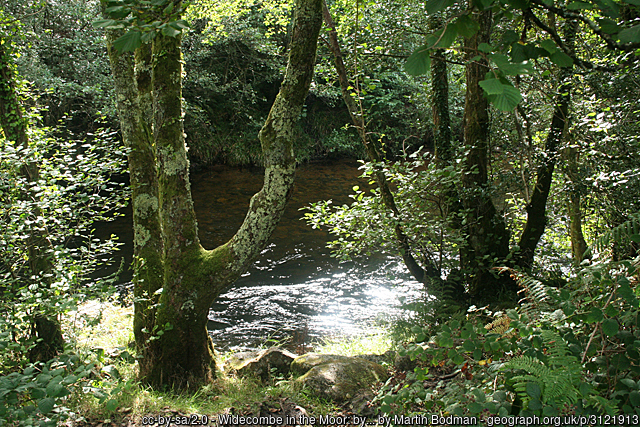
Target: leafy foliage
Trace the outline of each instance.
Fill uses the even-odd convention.
[[[640,309],[638,294],[638,258],[626,261],[597,263],[582,270],[579,276],[563,289],[547,288],[535,280],[519,278],[521,283],[525,283],[523,305],[513,310],[507,310],[508,322],[503,312],[469,311],[464,319],[449,320],[431,333],[415,327],[416,343],[407,349],[407,354],[421,362],[407,382],[388,383],[378,396],[384,414],[415,413],[423,411],[445,411],[455,415],[498,416],[538,416],[618,414],[640,415],[640,401],[636,384],[640,377],[637,322]],[[482,327],[486,315],[496,319]],[[531,317],[522,310],[527,303]],[[541,303],[535,306],[530,302],[535,300]],[[443,371],[452,373],[443,376]]]
[[[87,299],[104,298],[112,293],[114,279],[101,270],[117,246],[115,239],[101,240],[94,235],[94,222],[112,220],[125,202],[126,194],[122,185],[111,182],[112,174],[122,172],[124,152],[113,139],[114,133],[102,130],[90,136],[92,141],[59,140],[51,137],[51,130],[41,127],[31,126],[28,147],[0,137],[0,269],[2,300],[0,304],[0,356],[0,425],[53,426],[68,417],[69,411],[64,405],[72,389],[83,385],[94,366],[70,350],[53,359],[34,364],[28,362],[29,353],[43,337],[34,335],[34,325],[42,318],[58,319]],[[43,257],[53,267],[35,275],[30,265]],[[37,164],[38,179],[24,175],[24,169]],[[31,238],[35,233],[45,238],[36,240]],[[37,114],[32,114],[32,120],[38,120]]]

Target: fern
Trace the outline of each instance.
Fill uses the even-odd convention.
[[[517,285],[521,288],[517,293],[523,295],[519,302],[520,306],[519,311],[525,314],[531,318],[540,313],[544,309],[550,309],[551,299],[548,294],[549,288],[540,281],[526,274],[511,268],[500,268],[501,271],[507,270],[512,278],[516,281]]]
[[[594,241],[587,249],[585,253],[585,257],[590,257],[595,249],[597,251],[602,251],[613,243],[626,244],[630,243],[632,240],[637,242],[640,237],[640,212],[629,215],[630,219],[608,231]]]
[[[580,395],[577,386],[581,382],[582,366],[576,357],[572,355],[565,341],[556,333],[549,330],[542,330],[541,335],[547,349],[547,359],[546,363],[536,358],[524,355],[510,360],[503,365],[502,370],[518,370],[527,372],[513,377],[515,390],[523,401],[527,402],[536,397],[532,391],[531,383],[536,384],[540,390],[540,400],[545,403],[553,403],[557,405],[564,403],[575,403]]]

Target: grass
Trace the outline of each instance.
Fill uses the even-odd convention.
[[[209,417],[232,410],[236,413],[255,413],[260,411],[261,405],[288,400],[305,408],[310,415],[318,416],[339,413],[341,409],[332,403],[307,396],[298,383],[282,378],[276,379],[267,384],[251,378],[241,378],[221,372],[216,380],[194,394],[183,394],[156,391],[143,386],[136,381],[134,359],[121,357],[131,351],[128,344],[133,342],[132,323],[133,309],[110,303],[93,302],[82,306],[78,312],[71,313],[65,321],[74,339],[77,352],[97,359],[102,374],[94,385],[107,391],[108,397],[100,403],[94,396],[85,392],[74,394],[69,402],[74,413],[91,424],[106,423],[123,424],[125,418],[137,425],[141,417],[151,414],[175,413],[184,414],[205,414]],[[333,337],[321,343],[316,352],[353,356],[360,354],[381,354],[391,348],[392,340],[387,334],[378,333],[372,335],[349,337]],[[107,366],[112,366],[118,374],[115,378],[104,373]],[[108,411],[104,403],[109,399],[114,399],[115,410]],[[220,355],[220,363],[228,355]]]
[[[319,353],[341,355],[348,356],[354,356],[366,354],[383,354],[393,348],[393,341],[390,335],[384,332],[379,332],[374,334],[351,336],[338,336],[325,339],[315,351]]]

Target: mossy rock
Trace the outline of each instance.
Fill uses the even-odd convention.
[[[340,361],[347,361],[353,358],[348,356],[313,353],[309,353],[296,357],[291,364],[291,372],[295,375],[303,375],[313,368],[326,363]]]
[[[266,350],[250,352],[245,352],[234,354],[225,362],[225,369],[236,372],[241,376],[252,376],[257,377],[265,381],[269,379],[273,373],[287,376],[290,371],[290,365],[296,356],[288,351],[280,348],[272,348]]]
[[[339,402],[344,402],[353,398],[360,392],[368,389],[377,382],[385,381],[388,377],[387,371],[380,365],[371,361],[356,357],[310,354],[296,358],[291,367],[293,372],[307,371],[297,381],[303,384],[310,392],[319,397]]]

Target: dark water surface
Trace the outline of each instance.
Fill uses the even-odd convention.
[[[327,335],[351,335],[371,332],[378,323],[400,314],[399,296],[414,300],[423,297],[421,285],[411,279],[400,261],[396,258],[380,254],[355,262],[339,263],[324,246],[331,237],[326,231],[313,229],[300,219],[304,215],[299,209],[319,200],[332,199],[335,206],[350,202],[353,186],[365,187],[367,183],[357,178],[360,172],[356,162],[341,161],[336,163],[303,165],[298,168],[293,196],[270,242],[254,265],[238,281],[216,300],[210,310],[208,327],[218,348],[244,349],[256,347],[269,339],[282,340],[295,336],[298,340],[311,341]],[[225,242],[232,236],[243,221],[251,196],[261,188],[264,172],[259,169],[242,169],[223,166],[217,166],[191,176],[192,190],[202,246],[209,249]],[[125,241],[124,253],[130,258],[131,249],[130,215],[115,224],[110,224],[109,231],[118,235]]]

